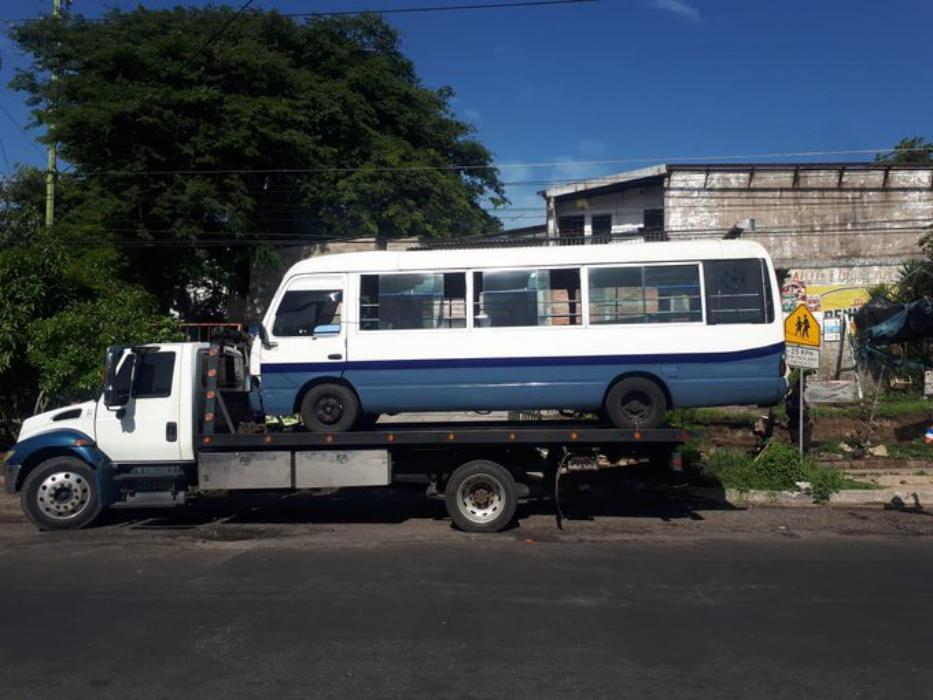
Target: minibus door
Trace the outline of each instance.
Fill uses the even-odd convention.
[[[262,364],[293,363],[313,365],[313,374],[327,374],[332,376],[342,374],[346,365],[347,334],[345,313],[346,275],[336,274],[321,275],[301,275],[290,280],[277,308],[270,334],[272,342],[262,349]]]

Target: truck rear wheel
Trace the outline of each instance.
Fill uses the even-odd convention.
[[[102,508],[95,473],[87,464],[75,457],[63,456],[49,459],[39,465],[28,474],[21,493],[21,506],[28,519],[42,530],[77,529],[90,524],[99,514]]]
[[[451,519],[458,528],[467,532],[497,532],[509,525],[513,519],[517,505],[517,491],[514,479],[507,469],[496,463],[488,460],[475,460],[464,464],[456,469],[446,484],[445,493],[446,506]]]
[[[322,383],[312,387],[305,395],[302,401],[300,410],[302,421],[306,429],[315,432],[342,432],[351,430],[359,414],[359,404],[355,395],[349,388],[341,384],[333,383]]]

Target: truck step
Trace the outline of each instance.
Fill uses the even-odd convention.
[[[144,508],[173,507],[186,504],[186,492],[182,491],[175,492],[169,491],[144,491],[127,494],[123,500],[111,504],[111,508]]]

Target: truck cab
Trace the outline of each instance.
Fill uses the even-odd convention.
[[[5,486],[10,493],[35,487],[34,506],[26,511],[40,526],[72,526],[96,515],[100,508],[116,504],[145,505],[157,493],[160,500],[182,500],[192,471],[196,468],[195,439],[204,402],[209,347],[208,343],[165,343],[108,349],[105,388],[99,399],[49,411],[24,420],[17,442],[4,458]],[[217,369],[218,386],[246,395],[248,376],[243,353],[233,347],[227,347]],[[229,402],[234,406],[248,406],[248,400]]]

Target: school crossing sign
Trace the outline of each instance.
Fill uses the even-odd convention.
[[[795,310],[785,319],[784,324],[786,344],[819,348],[821,343],[821,330],[818,321],[805,304],[799,304]]]
[[[788,366],[806,369],[819,369],[819,350],[821,342],[821,329],[818,321],[810,311],[805,304],[801,304],[784,320],[786,355]]]

